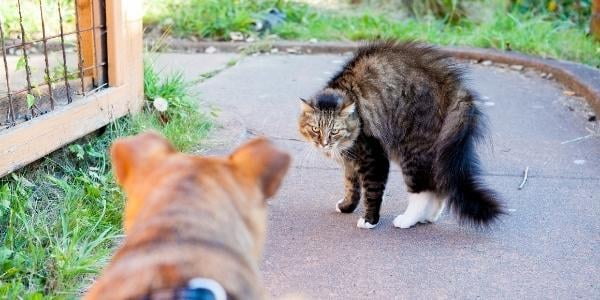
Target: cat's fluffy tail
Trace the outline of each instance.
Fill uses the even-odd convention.
[[[474,96],[470,92],[462,91],[458,98],[459,100],[446,116],[439,139],[436,143],[436,164],[435,177],[439,192],[448,195],[448,204],[458,215],[461,221],[467,222],[476,225],[487,225],[491,223],[504,213],[502,205],[498,202],[498,197],[494,191],[486,187],[480,179],[479,159],[475,151],[475,142],[482,137],[482,131],[484,127],[482,120],[483,116],[473,102]]]

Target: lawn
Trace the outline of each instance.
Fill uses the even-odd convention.
[[[109,124],[102,133],[82,139],[28,167],[0,180],[0,299],[77,298],[106,262],[121,237],[121,218],[124,201],[123,195],[114,181],[107,150],[113,140],[119,137],[134,134],[147,129],[153,129],[162,133],[181,151],[192,151],[209,132],[212,123],[209,116],[199,110],[196,99],[190,90],[191,84],[185,81],[180,73],[160,75],[154,68],[150,57],[145,63],[144,83],[147,105],[143,112],[133,117],[126,117]],[[161,114],[154,108],[153,101],[166,101],[168,105],[167,111]]]
[[[562,1],[560,6],[553,1],[521,1],[485,0],[458,1],[454,0],[434,0],[412,1],[412,5],[405,4],[411,0],[354,1],[362,4],[351,5],[346,1],[314,1],[260,0],[255,1],[233,0],[147,0],[144,22],[148,27],[170,32],[176,37],[224,40],[230,40],[232,31],[247,36],[257,35],[253,29],[255,20],[260,19],[269,9],[276,8],[286,14],[286,22],[269,32],[270,37],[292,40],[323,40],[359,41],[380,38],[417,39],[441,45],[457,45],[520,51],[526,53],[581,62],[593,66],[600,66],[600,44],[587,34],[590,0],[574,1]],[[311,3],[325,3],[328,5],[316,5]]]

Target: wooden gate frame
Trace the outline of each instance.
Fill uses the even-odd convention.
[[[143,104],[143,32],[142,21],[143,13],[142,0],[106,0],[106,16],[108,72],[109,87],[44,115],[5,130],[0,135],[0,177],[10,173],[34,161],[71,142],[88,134],[129,113],[139,112]]]

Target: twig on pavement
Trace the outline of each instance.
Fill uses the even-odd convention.
[[[523,178],[522,182],[521,183],[518,188],[519,190],[523,189],[524,185],[525,185],[528,178],[529,166],[527,166],[524,171]]]

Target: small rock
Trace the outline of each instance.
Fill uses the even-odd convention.
[[[573,111],[576,109],[572,108],[574,107],[568,106],[567,107],[569,111]]]
[[[488,60],[484,60],[481,64],[485,66],[489,66],[492,65],[492,61]]]
[[[277,48],[273,48],[269,51],[272,53],[278,53],[279,51],[279,49]]]
[[[543,78],[546,78],[548,74],[544,72],[543,72],[541,74],[540,72],[540,76]]]
[[[315,38],[311,38],[309,41],[310,43],[314,43],[313,44],[318,42],[319,41]]]
[[[255,38],[253,37],[248,37],[246,40],[246,42],[251,43],[255,41]]]
[[[589,122],[595,122],[597,119],[598,118],[594,115],[590,115],[588,119]]]
[[[242,33],[240,32],[230,32],[229,36],[232,41],[243,41],[244,39],[244,37]]]
[[[578,165],[582,165],[585,164],[586,161],[582,159],[577,159],[579,160],[574,160],[573,163]]]
[[[497,63],[496,66],[500,68],[507,68],[510,66],[507,64],[501,63]]]
[[[524,66],[522,65],[511,65],[510,68],[517,71],[522,71],[524,68]]]
[[[563,95],[568,96],[575,96],[576,94],[576,93],[572,91],[566,90],[567,91],[563,91]]]
[[[211,46],[205,49],[205,53],[210,54],[217,52],[217,49],[213,46]]]
[[[547,75],[547,79],[552,79],[553,78],[553,74],[552,73],[548,73]]]
[[[287,53],[294,54],[298,54],[300,51],[300,49],[296,48],[287,48],[286,51]]]

